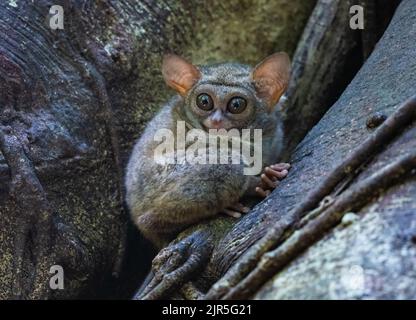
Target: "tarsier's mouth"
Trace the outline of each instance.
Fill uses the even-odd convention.
[[[218,130],[222,129],[229,130],[236,128],[231,121],[211,121],[207,119],[206,120],[201,122],[202,126],[207,130],[212,129]]]
[[[221,124],[222,125],[214,125],[210,126],[203,124],[203,126],[206,130],[207,131],[212,129],[215,130],[219,130],[223,129],[228,130],[235,129],[235,127],[233,126],[228,127]]]

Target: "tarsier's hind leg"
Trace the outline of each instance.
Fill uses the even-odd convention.
[[[165,208],[165,210],[149,210],[139,215],[134,218],[134,222],[137,226],[143,236],[148,240],[157,248],[162,248],[168,244],[173,238],[176,235],[184,229],[175,221],[177,212],[172,208]],[[184,222],[183,221],[183,225],[186,226]]]

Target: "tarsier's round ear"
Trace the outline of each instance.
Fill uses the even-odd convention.
[[[263,99],[268,105],[271,110],[274,107],[287,88],[290,79],[291,65],[289,56],[284,52],[279,52],[268,57],[257,65],[252,72],[251,76],[259,97]]]
[[[176,90],[180,95],[184,96],[195,83],[200,79],[201,75],[200,71],[193,65],[184,59],[176,55],[172,54],[168,54],[164,56],[162,66],[162,72],[164,79],[168,86]]]

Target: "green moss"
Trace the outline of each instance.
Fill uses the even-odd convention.
[[[230,1],[212,1],[213,10],[209,12],[202,6],[197,7],[196,16],[201,18],[194,22],[192,32],[195,36],[189,47],[186,51],[196,63],[219,62],[226,60],[236,61],[244,63],[255,64],[268,55],[277,51],[287,51],[290,55],[294,52],[298,39],[314,5],[314,1],[295,0],[291,1],[281,0],[276,1],[258,0]]]

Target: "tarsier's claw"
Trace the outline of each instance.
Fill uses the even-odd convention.
[[[223,210],[226,215],[236,218],[240,218],[241,217],[241,213],[228,209],[225,209]]]
[[[250,208],[245,206],[244,205],[240,203],[237,203],[232,206],[229,208],[235,210],[242,213],[248,213],[250,210]]]

